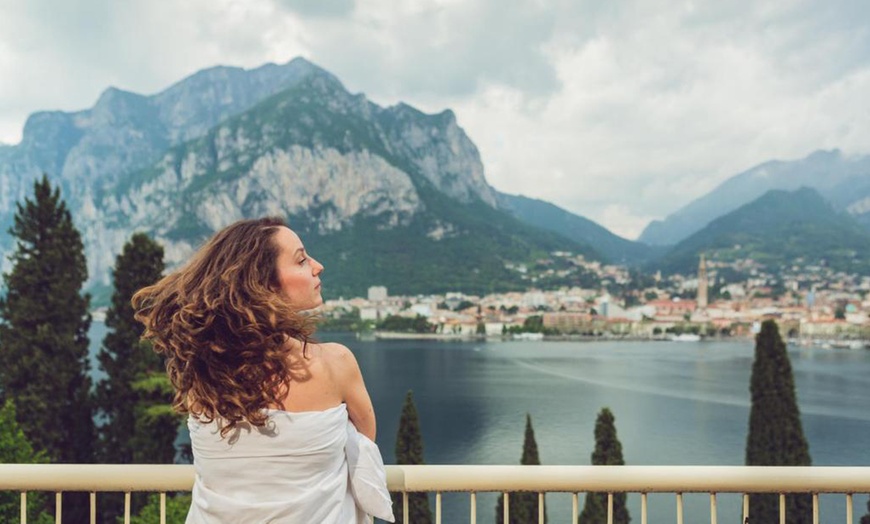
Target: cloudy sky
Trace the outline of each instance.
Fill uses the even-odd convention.
[[[149,95],[200,69],[219,64],[252,67],[302,56],[335,73],[352,92],[362,92],[381,106],[403,101],[433,113],[450,107],[481,152],[489,182],[501,191],[545,199],[596,221],[627,238],[636,238],[651,219],[662,218],[737,173],[769,159],[800,159],[815,150],[838,148],[850,156],[870,153],[870,5],[864,0],[775,1],[429,0],[129,0],[0,0],[0,142],[17,143],[27,115],[37,110],[89,108],[108,85]]]

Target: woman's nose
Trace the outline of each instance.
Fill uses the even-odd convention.
[[[324,268],[323,264],[316,260],[314,260],[314,265],[313,263],[314,270],[314,274],[317,275],[323,272]]]

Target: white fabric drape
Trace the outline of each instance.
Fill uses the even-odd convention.
[[[347,443],[350,430],[346,406],[342,404],[324,411],[298,412],[269,410],[269,422],[260,428],[243,423],[225,438],[221,438],[217,422],[203,424],[194,417],[188,418],[196,474],[187,524],[293,523],[360,524],[370,520],[357,507],[348,477]],[[360,435],[361,439],[372,445],[380,461],[380,454],[375,445]],[[368,446],[366,454],[373,450]]]

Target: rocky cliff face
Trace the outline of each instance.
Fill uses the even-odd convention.
[[[156,95],[148,97],[112,88],[106,89],[92,109],[72,113],[56,112],[34,113],[26,122],[21,143],[11,148],[0,160],[0,217],[13,212],[17,201],[30,191],[34,180],[44,172],[62,187],[66,199],[74,211],[84,204],[83,200],[88,193],[108,191],[121,179],[155,161],[171,146],[202,135],[215,125],[229,116],[245,111],[266,97],[289,87],[310,74],[329,74],[300,58],[281,66],[271,64],[249,71],[238,68],[218,67],[199,72]]]
[[[412,160],[424,177],[442,192],[462,202],[468,202],[479,199],[496,208],[496,193],[486,181],[478,150],[457,123],[454,113],[448,110],[438,115],[428,116],[405,104],[400,104],[389,109],[382,118],[385,122],[384,141],[395,154]]]
[[[494,191],[486,182],[477,149],[457,123],[452,111],[428,116],[404,104],[384,109],[357,95],[349,94],[335,77],[302,59],[283,65],[267,65],[251,71],[221,67],[200,72],[151,97],[113,89],[106,90],[92,109],[71,113],[37,113],[28,120],[21,144],[0,149],[0,224],[10,222],[16,203],[31,193],[33,180],[44,171],[60,186],[85,242],[92,286],[108,286],[113,260],[132,231],[148,231],[165,245],[168,264],[180,263],[210,233],[240,218],[267,215],[289,216],[319,235],[343,230],[363,217],[383,229],[407,226],[427,208],[425,195],[432,190],[460,203],[497,207]],[[436,240],[460,230],[448,217],[430,218],[429,237]],[[8,250],[9,237],[0,238],[0,242]]]

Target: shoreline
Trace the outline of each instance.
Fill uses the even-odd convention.
[[[525,333],[505,335],[456,334],[452,333],[415,333],[384,331],[372,332],[342,332],[363,340],[419,340],[459,342],[593,342],[614,341],[637,342],[677,342],[691,344],[728,341],[753,342],[755,336],[707,337],[700,337],[700,339],[676,339],[670,336],[657,336],[605,335],[601,336],[572,334],[545,335],[538,333]],[[791,347],[819,347],[825,349],[848,349],[853,350],[866,349],[870,350],[870,340],[842,339],[787,339],[786,344]]]
[[[602,335],[604,336],[572,334],[554,334],[528,333],[491,335],[440,333],[417,333],[386,331],[375,331],[370,333],[352,332],[358,338],[376,340],[425,340],[448,341],[519,341],[568,341],[585,342],[608,341],[627,341],[672,342],[676,340],[669,336]],[[752,337],[703,337],[699,340],[693,340],[685,342],[739,340],[752,340]]]

